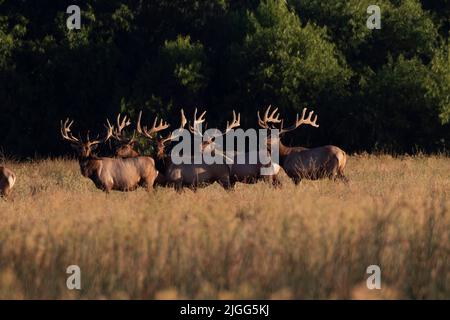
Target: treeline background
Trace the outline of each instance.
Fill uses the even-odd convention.
[[[147,123],[157,115],[162,116],[175,126],[179,125],[179,110],[182,106],[189,114],[196,107],[208,110],[208,127],[223,127],[234,108],[242,113],[242,128],[257,127],[256,111],[271,104],[280,108],[288,124],[295,119],[294,115],[307,105],[319,114],[320,129],[303,128],[286,137],[288,143],[299,143],[309,146],[336,144],[349,152],[380,151],[395,153],[446,152],[450,146],[450,84],[449,35],[450,0],[376,0],[291,0],[287,1],[231,0],[190,1],[186,0],[99,0],[95,1],[13,0],[0,0],[0,146],[4,153],[19,157],[61,155],[69,150],[59,137],[59,121],[67,116],[75,119],[75,130],[101,132],[106,117],[112,118],[119,112],[126,112],[133,117],[143,108]],[[72,4],[80,5],[82,13],[82,29],[70,31],[66,28],[67,7]],[[381,7],[382,30],[370,30],[366,28],[367,7],[374,3]]]

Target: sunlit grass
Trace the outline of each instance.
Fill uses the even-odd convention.
[[[0,201],[0,298],[131,298],[135,299],[172,298],[272,298],[276,299],[335,298],[450,298],[450,174],[450,158],[428,157],[352,156],[348,162],[347,174],[351,181],[350,185],[328,181],[305,181],[296,187],[284,177],[282,189],[273,189],[262,183],[255,185],[237,185],[236,191],[228,192],[216,185],[195,192],[189,191],[179,194],[166,188],[149,193],[142,189],[131,193],[114,192],[107,195],[96,189],[91,181],[81,177],[76,161],[54,160],[7,164],[18,175],[18,182],[9,202]],[[369,291],[365,285],[367,267],[373,264],[380,265],[382,273],[382,291]],[[66,286],[66,267],[73,264],[81,266],[82,290],[69,291]]]

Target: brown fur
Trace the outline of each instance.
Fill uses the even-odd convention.
[[[335,179],[339,179],[346,182],[348,181],[344,174],[344,170],[346,163],[346,153],[341,149],[335,146],[330,145],[309,149],[301,147],[290,147],[284,146],[280,141],[280,163],[288,176],[293,179],[296,184],[303,179],[309,179],[314,180],[326,178]]]
[[[117,148],[115,152],[115,156],[121,158],[129,158],[136,157],[140,156],[140,153],[135,150],[134,149],[134,144],[133,142],[131,143],[126,143],[121,145]]]
[[[260,181],[264,181],[270,183],[274,186],[277,187],[281,186],[281,183],[278,178],[278,171],[276,165],[273,165],[276,172],[272,175],[262,175],[261,172],[262,168],[271,166],[270,165],[266,165],[259,162],[252,164],[250,162],[250,158],[251,154],[247,151],[245,154],[245,159],[244,163],[239,163],[239,158],[237,153],[234,154],[233,164],[229,164],[230,168],[230,180],[232,185],[238,182],[248,184],[254,184]],[[216,151],[214,142],[207,143],[204,142],[202,145],[203,152],[209,148],[212,149],[211,153],[213,156]]]
[[[82,175],[92,180],[98,189],[108,192],[112,190],[125,191],[130,191],[134,190],[139,186],[145,187],[149,190],[151,190],[158,173],[155,167],[153,158],[140,156],[133,158],[100,158],[94,157],[80,158],[79,162]]]
[[[274,143],[279,147],[280,164],[288,176],[297,184],[303,179],[309,179],[314,180],[326,178],[343,180],[345,182],[349,181],[344,175],[344,170],[346,162],[346,155],[344,151],[335,146],[329,145],[310,149],[299,146],[297,147],[290,147],[283,145],[279,137],[274,141],[270,138],[266,140],[269,150]],[[276,124],[280,124],[279,135],[280,137],[287,132],[293,131],[303,125],[310,125],[314,127],[320,127],[317,123],[317,115],[313,116],[315,111],[310,111],[307,116],[307,108],[303,109],[301,116],[297,115],[295,123],[288,128],[284,128],[283,124],[284,120],[280,118],[277,107],[272,111],[270,105],[266,110],[263,117],[257,112],[259,126],[266,129],[276,129]]]
[[[149,157],[119,158],[112,158],[98,157],[92,154],[98,144],[106,142],[113,134],[113,127],[109,124],[106,136],[101,140],[90,141],[89,133],[86,142],[74,137],[71,132],[70,126],[74,123],[68,119],[64,122],[61,122],[61,134],[64,139],[71,142],[73,147],[77,150],[80,168],[82,175],[92,180],[98,189],[108,192],[112,190],[125,191],[130,191],[134,190],[139,186],[147,187],[147,190],[151,190],[158,173],[153,159]]]
[[[0,167],[0,197],[8,197],[16,181],[16,175],[9,169],[5,167],[1,166]]]
[[[140,153],[135,150],[134,149],[134,144],[127,143],[120,146],[116,149],[115,153],[115,157],[120,158],[130,158],[141,157]],[[162,173],[157,171],[157,175],[154,181],[154,186],[166,186],[166,181],[165,177]],[[152,159],[154,162],[153,158]]]
[[[166,185],[173,185],[177,190],[181,190],[184,185],[194,190],[198,187],[210,184],[217,182],[226,189],[230,189],[232,186],[230,182],[230,166],[226,164],[207,164],[203,163],[199,164],[194,164],[192,159],[192,164],[175,164],[171,161],[170,156],[165,154],[165,146],[161,139],[158,143],[158,150],[157,155],[160,160],[164,162],[165,170],[164,176]]]

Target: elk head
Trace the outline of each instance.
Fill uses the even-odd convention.
[[[119,146],[115,149],[115,156],[123,158],[130,157],[136,157],[140,155],[135,149],[136,137],[136,131],[134,131],[132,136],[128,137],[123,133],[123,129],[132,124],[130,120],[126,115],[122,120],[119,113],[116,120],[116,128],[113,128],[113,133],[112,137],[119,142]],[[110,125],[108,121],[108,128]]]
[[[179,128],[176,132],[172,132],[167,136],[163,138],[158,139],[157,144],[157,158],[160,159],[164,159],[166,156],[166,150],[167,144],[180,137],[187,123],[187,120],[185,116],[184,111],[182,108],[180,112],[181,114],[181,123]]]
[[[158,124],[158,117],[156,117],[150,130],[148,130],[146,126],[142,127],[141,125],[141,121],[142,111],[141,111],[138,118],[137,125],[137,132],[145,137],[150,140],[154,140],[156,135],[158,132],[167,129],[171,125],[161,119]],[[157,139],[157,158],[160,159],[163,157],[164,153],[164,142],[160,142],[165,139]]]
[[[107,127],[107,132],[104,138],[100,139],[98,137],[94,140],[90,140],[89,132],[87,133],[87,137],[84,142],[79,136],[78,138],[74,137],[71,131],[71,127],[73,124],[73,120],[66,119],[65,122],[61,121],[61,135],[63,139],[70,142],[72,147],[76,150],[78,155],[80,159],[84,159],[89,158],[93,156],[93,152],[99,144],[103,143],[107,141],[112,137],[113,133],[111,126]]]

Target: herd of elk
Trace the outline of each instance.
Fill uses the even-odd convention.
[[[281,186],[281,183],[278,178],[278,174],[280,170],[280,166],[275,163],[262,164],[257,151],[245,152],[241,154],[235,151],[225,155],[222,150],[216,149],[215,141],[218,136],[226,136],[231,130],[240,126],[240,113],[237,117],[235,111],[233,111],[233,120],[230,125],[228,122],[226,129],[218,135],[205,139],[202,133],[199,129],[199,125],[205,121],[204,117],[206,113],[206,110],[198,119],[196,116],[197,110],[195,110],[194,117],[194,126],[190,126],[190,130],[194,135],[198,135],[202,140],[202,152],[208,151],[213,155],[218,152],[222,154],[231,161],[230,168],[231,169],[230,176],[231,185],[233,186],[238,182],[246,184],[253,184],[259,181],[271,182],[273,186]],[[272,167],[271,174],[262,174],[262,169]],[[257,159],[256,163],[251,163],[250,159]],[[244,161],[241,160],[243,157]]]
[[[201,127],[205,120],[206,110],[198,118],[196,109],[189,130],[194,136],[194,141],[201,141],[200,151],[221,154],[225,162],[209,164],[204,162],[174,163],[168,149],[169,144],[178,139],[184,132],[187,121],[183,110],[181,110],[181,123],[179,128],[165,137],[158,136],[158,132],[168,129],[170,125],[162,120],[155,119],[150,129],[141,125],[142,112],[139,113],[135,130],[131,136],[123,134],[124,129],[132,124],[130,119],[119,114],[114,127],[107,121],[105,138],[90,141],[89,134],[85,142],[71,134],[72,121],[61,122],[61,134],[64,140],[70,141],[77,152],[82,175],[92,180],[96,187],[107,192],[113,190],[130,191],[142,186],[150,190],[154,185],[173,186],[177,190],[188,187],[194,190],[199,187],[209,185],[216,182],[226,189],[233,188],[236,182],[247,183],[255,183],[261,180],[270,182],[275,186],[279,186],[278,173],[281,167],[291,179],[297,184],[303,179],[315,180],[324,178],[337,179],[347,182],[344,172],[346,161],[346,153],[339,148],[331,145],[310,149],[303,147],[289,147],[280,142],[283,135],[305,124],[318,128],[317,115],[313,118],[313,110],[306,116],[307,108],[303,109],[301,117],[297,116],[296,123],[285,129],[277,109],[272,110],[270,105],[262,117],[257,113],[259,127],[268,130],[278,129],[279,134],[274,142],[272,135],[266,141],[269,154],[272,145],[277,144],[279,148],[279,163],[263,164],[259,162],[250,164],[250,152],[243,154],[244,163],[239,163],[243,155],[236,152],[225,154],[215,146],[215,139],[219,136],[226,136],[231,130],[240,126],[240,114],[233,113],[233,120],[227,123],[226,129],[215,136],[205,139]],[[141,155],[136,149],[136,134],[157,143],[155,160],[151,157]],[[93,152],[96,146],[113,138],[118,144],[113,157],[98,157]],[[2,193],[7,194],[15,181],[15,176],[5,168],[0,168],[0,193],[6,180],[9,187]],[[262,175],[261,169],[265,167],[273,167],[270,175]],[[157,171],[155,161],[161,170]]]
[[[188,163],[173,163],[172,158],[166,151],[168,143],[172,142],[180,137],[187,123],[187,120],[182,109],[181,111],[181,124],[179,128],[176,132],[171,132],[167,137],[158,139],[157,144],[157,159],[162,163],[164,170],[164,174],[166,185],[170,186],[174,186],[176,190],[180,191],[185,186],[194,190],[199,187],[208,185],[216,182],[220,184],[224,189],[231,189],[230,176],[230,167],[226,164],[208,164],[203,162],[199,163],[194,163],[193,159]],[[152,134],[148,132],[145,126],[141,128],[140,120],[140,116],[136,126],[139,133],[152,140]]]

